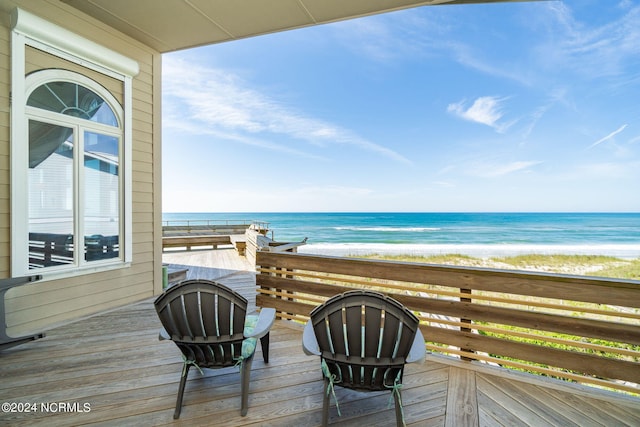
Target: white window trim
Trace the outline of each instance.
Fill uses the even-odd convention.
[[[132,260],[132,139],[132,80],[139,71],[138,62],[16,7],[11,14],[12,77],[11,82],[12,97],[11,102],[11,207],[12,252],[11,265],[12,277],[31,274],[43,274],[44,279],[52,279],[96,272],[110,269],[128,267]],[[28,192],[27,181],[23,175],[25,166],[28,162],[28,149],[23,148],[28,138],[28,128],[26,124],[26,78],[25,74],[26,46],[31,46],[48,52],[63,59],[104,74],[122,81],[124,86],[123,143],[123,159],[120,169],[123,176],[123,188],[122,201],[124,205],[122,222],[124,243],[119,247],[123,254],[115,263],[89,263],[86,267],[67,270],[58,273],[28,269],[28,240],[12,237],[28,235],[28,224],[25,220],[28,216]]]
[[[139,66],[137,62],[105,47],[82,37],[68,30],[16,7],[11,13],[11,25],[13,33],[24,35],[31,41],[28,43],[38,47],[42,45],[46,46],[44,50],[58,51],[69,55],[74,58],[76,63],[89,68],[100,67],[108,73],[112,72],[122,76],[135,77],[139,72]],[[53,53],[57,56],[63,55]]]

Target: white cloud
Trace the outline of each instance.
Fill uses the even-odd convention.
[[[631,3],[619,3],[620,9],[627,9],[619,19],[610,21],[599,27],[586,25],[575,18],[571,9],[563,3],[551,2],[547,7],[551,12],[557,26],[553,33],[557,35],[557,39],[548,46],[562,62],[560,66],[569,67],[579,73],[594,77],[619,75],[629,62],[637,63],[640,52],[640,7],[632,7]]]
[[[471,106],[467,108],[464,100],[457,103],[448,104],[447,111],[456,115],[466,120],[490,126],[499,132],[504,132],[512,123],[505,124],[499,122],[503,116],[502,105],[506,98],[502,98],[489,96],[485,96],[476,99]]]
[[[416,9],[408,11],[400,11],[339,22],[329,26],[334,36],[345,48],[350,50],[359,56],[363,56],[376,62],[394,64],[404,59],[413,60],[418,56],[423,57],[446,52],[451,30],[448,25],[437,21],[438,17],[434,14],[421,13]]]
[[[627,126],[627,124],[625,124],[621,126],[621,127],[602,138],[598,140],[593,143],[588,147],[589,149],[594,147],[606,141],[610,140],[623,131]]]
[[[299,188],[293,188],[286,191],[287,194],[297,194],[300,196],[310,195],[312,197],[320,196],[345,197],[354,197],[365,196],[373,193],[372,189],[361,187],[356,187],[336,185],[327,185],[325,186],[310,186]]]
[[[256,134],[278,136],[283,136],[315,145],[336,144],[346,144],[377,153],[393,160],[405,163],[412,163],[408,159],[395,151],[361,137],[349,130],[317,118],[307,116],[258,91],[250,89],[247,84],[231,73],[165,56],[163,63],[163,90],[165,97],[165,126],[175,125],[184,126],[183,122],[189,122],[191,129],[201,128],[233,141],[258,145],[266,149],[275,149],[286,151],[281,145],[262,142],[254,138]]]
[[[169,115],[169,117],[163,120],[163,125],[183,133],[194,135],[205,135],[223,141],[229,141],[259,148],[307,158],[326,161],[330,160],[329,158],[305,152],[294,148],[288,145],[279,144],[251,135],[245,135],[240,133],[204,126],[200,123],[189,122]]]
[[[544,115],[557,104],[562,104],[567,105],[566,96],[567,91],[566,88],[556,88],[550,92],[547,102],[533,110],[534,111],[528,115],[528,124],[524,126],[523,138],[528,138]]]
[[[486,164],[475,167],[472,171],[474,175],[487,178],[501,177],[516,172],[525,171],[541,163],[540,161],[515,161],[504,164]]]
[[[433,184],[438,187],[450,188],[455,187],[456,187],[456,184],[449,181],[434,181]]]

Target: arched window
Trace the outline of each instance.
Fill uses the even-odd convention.
[[[123,109],[112,94],[98,83],[81,74],[65,70],[49,69],[32,73],[25,78],[26,115],[28,130],[28,168],[27,172],[29,253],[28,270],[74,268],[119,260],[122,237],[123,200],[122,193],[123,183],[121,169],[124,135],[123,124]]]
[[[139,72],[139,64],[130,58],[16,7],[11,16],[11,241],[11,275],[15,277],[38,273],[46,280],[130,267],[133,255],[132,185],[133,79]]]

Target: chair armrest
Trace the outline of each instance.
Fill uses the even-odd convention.
[[[320,356],[321,354],[315,333],[310,319],[305,326],[303,333],[303,350],[306,355],[311,355]]]
[[[257,322],[251,334],[248,335],[244,338],[261,338],[267,334],[274,323],[275,319],[276,310],[273,308],[262,308],[259,313]]]
[[[165,340],[171,340],[171,338],[167,331],[163,328],[159,331],[159,337],[158,337],[160,341]]]
[[[422,334],[420,329],[418,328],[416,332],[415,338],[406,360],[406,363],[418,362],[422,362],[424,360],[426,353],[425,340]]]

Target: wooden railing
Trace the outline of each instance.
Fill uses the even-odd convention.
[[[244,233],[245,230],[250,228],[262,232],[267,232],[269,228],[269,223],[261,221],[251,220],[213,220],[168,220],[162,222],[163,230],[163,235],[179,234],[204,233],[209,233],[213,232],[218,233]]]
[[[356,259],[288,253],[258,252],[256,257],[258,294],[257,306],[275,307],[281,318],[304,321],[313,308],[331,296],[350,289],[363,288],[381,291],[400,301],[420,317],[422,330],[429,350],[459,357],[464,360],[476,360],[549,376],[640,394],[640,282],[636,281],[462,267]]]

